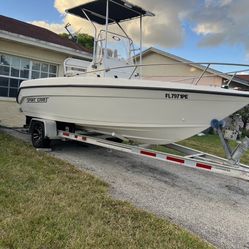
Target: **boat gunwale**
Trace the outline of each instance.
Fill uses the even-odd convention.
[[[109,88],[120,89],[142,90],[157,91],[165,91],[193,93],[205,94],[216,95],[230,96],[239,97],[249,97],[249,91],[246,95],[244,92],[242,93],[239,91],[235,93],[222,91],[223,92],[194,89],[184,89],[170,88],[164,87],[166,88],[160,87],[154,87],[134,86],[129,86],[101,85],[85,85],[70,84],[66,85],[41,85],[25,86],[21,86],[18,91],[17,98],[16,96],[17,103],[19,103],[18,99],[20,93],[22,89],[41,88],[70,88],[68,87],[77,88],[102,88],[111,89]]]

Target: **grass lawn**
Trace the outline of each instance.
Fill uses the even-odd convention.
[[[218,136],[216,135],[207,135],[203,136],[195,136],[180,142],[177,143],[185,146],[211,154],[226,158],[225,157],[225,153]],[[166,148],[162,146],[155,146],[154,149],[165,152],[170,153],[175,153],[180,155],[184,155],[183,154],[179,153],[177,153],[173,150]],[[249,151],[247,151],[243,156],[241,159],[241,163],[248,164],[249,166]],[[234,142],[230,142],[231,147],[234,148],[237,144]]]
[[[203,136],[195,136],[189,139],[183,141],[178,144],[180,144],[189,147],[205,152],[216,155],[221,157],[225,157],[224,149],[223,148],[217,135],[207,135]],[[249,164],[249,151],[247,151],[243,156],[241,159],[241,163]],[[236,143],[235,142],[231,142],[231,146],[233,149],[236,145]]]
[[[79,170],[69,164],[42,153],[38,153],[30,146],[9,136],[0,133],[0,248],[27,249],[31,248],[50,249],[68,248],[72,249],[83,248],[109,248],[154,248],[158,249],[163,248],[199,248],[212,248],[197,237],[179,227],[146,212],[137,209],[128,203],[114,200],[108,195],[108,185],[94,177]]]

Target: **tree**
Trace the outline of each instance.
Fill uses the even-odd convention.
[[[64,38],[66,38],[72,40],[86,48],[92,50],[93,48],[94,42],[94,38],[91,36],[87,34],[81,33],[77,34],[75,37],[71,37],[69,34],[65,33],[61,33],[60,36]]]
[[[69,39],[69,34],[67,33],[63,33],[59,34],[61,37]]]
[[[87,34],[79,33],[77,37],[78,44],[79,44],[83,46],[88,49],[93,49],[94,42],[94,38],[91,36]]]
[[[245,134],[247,134],[246,127],[249,122],[249,105],[248,105],[242,109],[238,112],[237,113],[241,115],[242,120],[244,124],[243,131],[241,131]]]

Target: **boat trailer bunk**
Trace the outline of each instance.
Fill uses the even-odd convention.
[[[161,152],[157,150],[151,149],[146,145],[133,145],[125,143],[116,142],[117,138],[109,135],[105,135],[94,132],[84,131],[85,130],[72,131],[71,126],[65,126],[64,129],[58,128],[58,124],[54,121],[34,118],[30,121],[29,132],[30,132],[33,145],[39,150],[45,150],[41,147],[48,147],[50,139],[72,140],[102,147],[109,149],[128,153],[144,157],[150,158],[196,169],[222,174],[246,180],[249,180],[249,166],[240,163],[240,158],[249,149],[249,140],[246,136],[243,141],[238,143],[238,146],[232,150],[228,143],[229,138],[235,140],[235,136],[230,136],[238,131],[231,131],[226,128],[226,133],[222,132],[222,126],[225,127],[223,122],[219,122],[215,120],[212,121],[212,128],[217,131],[223,145],[227,159],[223,158],[190,148],[175,143],[173,144],[163,145],[170,150],[170,153],[166,152]]]

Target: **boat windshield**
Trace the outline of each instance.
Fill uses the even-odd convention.
[[[129,38],[125,36],[108,31],[106,37],[106,31],[102,30],[101,30],[98,37],[97,41],[96,56],[96,63],[97,63],[101,62],[105,55],[105,50],[106,52],[106,57],[107,59],[111,59],[115,61],[118,61],[123,62],[127,64],[132,64],[133,62],[133,56],[132,51],[134,51],[133,46],[133,41]],[[106,44],[106,40],[107,38],[107,42]]]
[[[142,20],[144,16],[155,16],[152,12],[144,10],[144,9],[125,0],[96,0],[75,7],[67,10],[66,12],[86,19],[91,23],[94,29],[94,37],[93,60],[91,67],[92,68],[98,69],[98,67],[110,68],[114,66],[120,66],[134,65],[133,55],[131,54],[136,52],[135,51],[133,43],[120,24],[121,22],[131,20],[136,18],[140,18],[140,42],[139,46],[140,56],[140,64],[142,64],[142,49],[143,45],[142,36]],[[113,33],[109,31],[109,26],[112,24],[116,24],[121,30],[124,36]],[[101,30],[98,36],[97,33],[98,28],[95,24],[105,25],[105,31]],[[130,72],[123,76],[121,77],[130,77]],[[105,78],[108,74],[104,73]],[[128,70],[134,71],[132,68]]]

